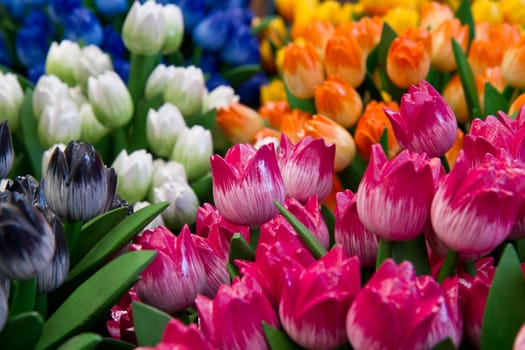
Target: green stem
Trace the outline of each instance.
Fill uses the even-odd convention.
[[[36,298],[35,305],[35,309],[45,320],[47,317],[47,294],[45,293],[37,293]]]
[[[405,241],[397,241],[392,243],[393,247],[392,256],[397,263],[400,263],[405,260],[410,261],[414,267],[418,276],[430,274],[430,266],[427,251],[426,243],[424,234],[419,234],[416,238]]]
[[[450,166],[447,159],[445,155],[441,155],[440,158],[442,164],[445,170],[445,173],[449,173],[450,171]]]
[[[255,251],[257,247],[260,235],[260,231],[259,227],[255,227],[250,229],[250,244],[251,248]]]
[[[9,308],[9,317],[11,318],[22,313],[27,312],[33,310],[35,303],[36,293],[36,277],[28,280],[19,280],[11,282],[11,291],[10,295],[11,301]]]
[[[80,237],[83,222],[80,220],[75,221],[69,222],[64,223],[64,230],[66,234],[68,245],[69,251],[71,256],[76,256],[76,250]]]
[[[376,261],[376,270],[380,267],[385,260],[392,257],[392,251],[393,249],[392,242],[384,238],[381,238],[379,244],[377,256]]]
[[[128,149],[128,138],[127,133],[125,127],[121,128],[119,128],[115,130],[114,129],[113,138],[113,158],[114,160],[123,149]]]
[[[459,254],[455,251],[451,249],[449,249],[446,257],[440,270],[438,278],[438,283],[442,283],[445,278],[454,274],[454,272]]]
[[[466,272],[472,276],[475,276],[477,272],[477,268],[474,262],[472,261],[468,261],[464,262],[464,268]]]
[[[130,73],[128,83],[128,88],[134,104],[136,108],[144,94],[144,91],[148,77],[157,64],[159,60],[159,56],[157,55],[146,56],[133,53],[131,53],[130,68]]]

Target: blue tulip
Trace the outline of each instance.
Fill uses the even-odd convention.
[[[49,12],[54,21],[59,22],[63,22],[68,15],[76,9],[82,6],[82,0],[50,0],[49,8]]]
[[[184,23],[185,32],[191,33],[194,27],[204,18],[206,11],[206,0],[178,0],[173,2],[179,7],[183,13]]]
[[[226,80],[224,78],[220,73],[215,73],[210,76],[210,77],[206,82],[206,88],[210,91],[219,86],[222,85],[230,86],[230,83]]]
[[[240,102],[249,106],[255,107],[259,106],[260,102],[260,87],[263,85],[269,83],[266,77],[261,71],[242,83],[236,90],[240,98]]]
[[[217,11],[210,14],[197,24],[192,31],[194,43],[198,46],[208,50],[215,51],[221,49],[227,41],[230,34],[230,16],[224,11]]]
[[[5,9],[11,18],[15,19],[16,20],[21,20],[23,17],[25,13],[26,9],[25,3],[24,1],[16,0],[1,0],[0,3]]]
[[[2,33],[0,33],[0,65],[1,65],[9,67],[12,65],[12,59],[9,53],[8,47],[4,37]]]
[[[128,10],[128,0],[95,0],[95,8],[104,16],[110,17],[124,13]]]
[[[203,71],[205,73],[214,73],[218,71],[220,67],[220,60],[216,52],[206,51],[208,50],[203,50],[201,57],[200,56],[199,66]]]
[[[16,47],[16,53],[20,61],[25,67],[29,67],[40,62],[45,60],[50,42],[53,37],[53,28],[50,20],[42,11],[34,10],[25,18],[17,34],[15,45]]]
[[[27,78],[34,84],[36,84],[40,77],[45,74],[45,61],[41,61],[27,68]]]
[[[103,27],[104,34],[103,34],[104,38],[101,46],[102,50],[109,54],[115,58],[123,58],[126,54],[127,51],[125,47],[123,42],[122,37],[111,25],[107,25]]]
[[[103,41],[103,36],[104,34],[102,26],[97,16],[91,11],[83,7],[78,7],[71,14],[66,17],[64,25],[64,29],[65,29],[63,38],[73,41],[81,41],[87,45],[93,44],[99,46]]]
[[[221,52],[221,59],[225,62],[233,66],[236,66],[248,64],[258,64],[260,60],[259,51],[259,45],[257,39],[252,34],[248,27],[242,27],[232,32],[232,34]]]
[[[130,64],[128,61],[118,58],[114,58],[113,60],[113,64],[115,72],[117,73],[124,82],[127,82],[129,77],[130,68]]]

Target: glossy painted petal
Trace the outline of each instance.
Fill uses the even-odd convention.
[[[321,212],[319,202],[316,195],[311,196],[303,206],[299,201],[294,198],[288,198],[285,202],[285,208],[289,210],[292,214],[312,232],[314,237],[327,249],[329,248],[330,242],[329,232]]]
[[[186,325],[176,318],[170,320],[166,326],[160,343],[153,347],[137,347],[136,350],[163,350],[174,349],[187,350],[191,349],[208,350],[213,350],[213,347],[195,324]]]
[[[210,239],[195,235],[191,235],[195,247],[203,263],[206,277],[206,285],[203,294],[213,299],[221,284],[230,284],[230,277],[226,267],[228,260],[222,253],[214,248],[210,242]]]
[[[0,125],[0,172],[0,178],[6,178],[10,171],[14,160],[14,152],[10,130],[7,121],[3,121]]]

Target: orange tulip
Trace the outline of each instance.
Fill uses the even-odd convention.
[[[391,0],[380,0],[382,1],[374,0],[361,0],[360,3],[363,7],[364,11],[365,12],[372,15],[376,15],[380,16],[384,14],[391,8],[395,6],[395,1]]]
[[[314,97],[317,112],[331,118],[342,126],[348,128],[355,125],[362,111],[363,106],[362,99],[355,89],[344,80],[335,76],[331,76],[320,85],[316,87]]]
[[[474,39],[471,43],[468,55],[468,60],[474,73],[482,73],[488,68],[496,66],[500,64],[502,56],[497,44],[493,42],[488,40]]]
[[[217,111],[216,121],[221,130],[229,141],[233,143],[252,143],[254,140],[257,132],[264,128],[264,122],[260,115],[254,110],[240,103],[233,103],[228,106],[219,108]]]
[[[503,76],[509,85],[515,88],[520,89],[525,89],[525,71],[523,68],[525,65],[525,36],[522,36],[519,40],[508,48],[503,57],[502,66],[502,72]]]
[[[281,138],[281,132],[275,129],[264,127],[264,128],[260,130],[255,134],[254,140],[254,144],[258,149],[258,146],[271,142],[279,143]]]
[[[294,42],[287,46],[284,53],[283,72],[283,77],[286,85],[291,93],[296,97],[305,99],[313,97],[315,87],[324,81],[324,72],[321,60],[314,48],[309,42],[300,43]]]
[[[380,42],[383,25],[383,20],[379,17],[375,16],[373,17],[362,17],[359,21],[347,23],[336,28],[334,35],[345,35],[354,37],[366,55]]]
[[[400,148],[395,137],[392,126],[388,118],[382,108],[387,108],[396,111],[400,110],[398,106],[395,102],[386,103],[374,101],[370,101],[366,107],[364,112],[356,126],[355,135],[355,140],[358,152],[364,160],[368,160],[370,156],[370,149],[373,144],[379,143],[384,130],[386,127],[387,131],[389,154],[389,158],[393,157],[399,152]]]
[[[334,170],[336,172],[340,171],[347,167],[353,160],[355,156],[356,147],[352,135],[344,128],[331,119],[319,114],[316,114],[304,122],[304,136],[311,136],[314,138],[323,138],[326,144],[335,144],[336,149],[335,153]]]
[[[326,46],[324,63],[327,74],[330,75],[338,76],[343,79],[353,87],[358,87],[364,80],[366,73],[366,54],[355,39],[353,37],[345,35],[333,35],[328,41]]]
[[[447,84],[443,90],[442,94],[447,103],[450,105],[457,119],[458,123],[463,124],[469,121],[471,113],[467,108],[466,99],[462,85],[458,74],[454,74]],[[475,75],[476,87],[478,92],[478,96],[483,93],[484,87],[484,80],[481,75]]]
[[[415,40],[405,36],[400,36],[393,40],[387,55],[386,70],[388,76],[393,83],[402,88],[407,88],[418,83],[425,78],[429,71],[430,67],[430,55],[428,51],[428,47],[425,40]]]
[[[336,206],[336,193],[341,192],[345,189],[344,188],[336,174],[333,177],[333,183],[332,188],[330,192],[326,198],[322,201],[322,204],[326,206],[333,212],[335,212]]]
[[[443,72],[450,72],[456,69],[456,65],[453,53],[451,39],[454,38],[466,53],[469,37],[469,29],[468,25],[462,25],[458,18],[453,19],[445,20],[437,27],[432,32],[432,52],[431,63],[433,68]]]
[[[311,118],[311,114],[297,109],[293,109],[290,113],[285,113],[281,121],[280,127],[280,131],[286,134],[293,144],[299,142],[305,135],[304,124],[307,120]]]
[[[443,21],[455,18],[454,17],[454,13],[449,6],[435,1],[431,1],[431,2],[424,4],[422,8],[421,7],[419,28],[422,28],[427,30],[431,30],[435,28],[440,25]]]
[[[451,170],[454,167],[455,163],[461,149],[462,151],[463,147],[463,143],[464,135],[463,131],[459,128],[457,130],[457,137],[455,142],[450,150],[446,152],[445,156]]]
[[[508,115],[512,115],[518,111],[524,104],[525,106],[525,93],[522,93],[513,101],[509,109],[508,114]]]
[[[326,45],[329,38],[331,37],[335,30],[334,26],[331,22],[325,21],[315,20],[302,30],[300,36],[313,45],[322,61],[324,58],[324,54]]]
[[[279,129],[283,118],[286,113],[290,113],[291,109],[288,102],[283,100],[284,101],[271,101],[266,103],[259,108],[259,113],[264,119],[268,120],[270,126],[274,128]]]

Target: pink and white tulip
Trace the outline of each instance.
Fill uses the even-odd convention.
[[[194,323],[188,326],[184,325],[179,319],[171,319],[166,326],[160,343],[153,347],[144,346],[136,348],[136,350],[171,350],[175,349],[180,350],[190,350],[194,349],[205,350],[213,350],[214,348]]]
[[[191,235],[194,244],[200,256],[203,263],[206,279],[205,287],[202,293],[210,298],[214,297],[221,284],[230,284],[230,277],[226,266],[228,262],[227,256],[222,252],[221,241],[213,239],[213,236],[206,238],[196,235]]]
[[[331,190],[335,155],[335,145],[331,144],[326,146],[322,138],[313,139],[310,135],[302,139],[294,146],[289,138],[283,133],[281,139],[280,146],[278,152],[278,162],[283,178],[287,197],[293,197],[304,204],[311,196],[316,195],[320,201],[324,200]]]
[[[141,273],[141,279],[135,286],[137,294],[142,301],[169,313],[178,312],[192,305],[197,294],[204,292],[206,285],[206,277],[204,264],[198,251],[192,240],[188,226],[184,226],[180,233],[177,237],[165,227],[161,226],[154,230],[145,232],[131,248],[133,250],[157,250],[157,255],[148,267]]]
[[[371,157],[366,171],[359,185],[357,193],[357,212],[364,226],[370,231],[384,238],[392,240],[407,240],[415,238],[425,230],[429,222],[430,206],[437,186],[438,180],[443,171],[439,158],[429,158],[425,153],[419,154],[405,150],[393,159],[388,161],[379,143],[371,147]]]
[[[284,206],[302,223],[311,231],[313,235],[321,244],[326,249],[328,249],[330,244],[330,239],[328,229],[325,221],[321,213],[319,202],[317,196],[315,195],[306,200],[304,206],[299,201],[294,198],[290,198],[286,199]]]
[[[277,328],[279,324],[276,313],[261,288],[253,277],[246,276],[241,279],[235,280],[231,286],[222,285],[213,300],[201,295],[197,296],[195,301],[199,319],[199,324],[202,331],[211,342],[216,350],[262,350],[269,349],[262,326],[262,322]]]
[[[237,225],[257,226],[267,221],[279,213],[273,201],[284,202],[285,196],[284,182],[278,166],[276,155],[272,144],[264,145],[257,150],[249,144],[237,144],[228,150],[224,158],[218,155],[211,156],[211,166],[213,182],[213,195],[215,204],[220,214],[227,220]]]
[[[285,271],[285,281],[279,306],[279,313],[284,330],[298,344],[308,349],[334,349],[344,344],[346,340],[345,321],[347,312],[360,288],[361,283],[358,257],[347,258],[342,247],[338,246],[333,249],[306,269],[289,269]]]
[[[379,241],[379,237],[368,230],[365,227],[359,218],[357,211],[357,198],[351,190],[346,190],[336,194],[335,229],[335,242],[343,246],[348,256],[357,256],[362,266],[371,267],[375,266]]]
[[[400,111],[396,112],[385,108],[385,112],[392,124],[393,130],[397,140],[403,149],[407,149],[413,152],[425,152],[431,157],[435,157],[443,155],[452,147],[456,139],[457,131],[457,123],[456,118],[451,108],[440,94],[433,88],[431,84],[423,80],[416,86],[410,87],[407,93],[403,94],[400,105]]]
[[[523,193],[523,183],[525,183],[525,168],[503,156],[496,158],[488,154],[482,164],[474,168],[470,167],[463,153],[460,154],[453,169],[440,183],[435,196],[432,202],[431,215],[432,226],[438,238],[450,248],[470,258],[478,258],[488,253],[498,246],[509,234],[516,220]]]

